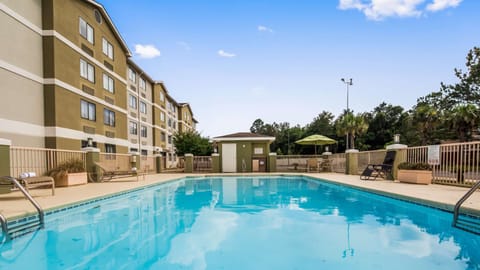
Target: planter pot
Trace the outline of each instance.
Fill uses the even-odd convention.
[[[398,175],[397,177],[400,182],[419,184],[431,184],[432,178],[432,171],[424,170],[398,170]]]
[[[69,173],[63,177],[59,177],[55,178],[55,186],[57,187],[61,187],[78,185],[87,184],[87,172],[82,172],[80,173]]]

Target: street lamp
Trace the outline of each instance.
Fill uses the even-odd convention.
[[[346,116],[349,112],[349,86],[353,85],[353,83],[352,78],[351,78],[347,80],[345,78],[341,78],[341,81],[346,84],[347,96],[347,105]],[[346,137],[346,150],[350,149],[349,148],[349,132],[347,132]]]

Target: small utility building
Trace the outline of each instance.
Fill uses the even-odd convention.
[[[241,132],[213,138],[214,145],[218,150],[220,162],[220,172],[265,172],[270,171],[268,161],[270,149],[270,145],[275,139],[275,137],[246,132]]]

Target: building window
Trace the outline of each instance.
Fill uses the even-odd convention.
[[[114,93],[114,79],[106,74],[104,72],[103,77],[103,88],[108,91],[112,93]]]
[[[135,96],[131,95],[129,95],[129,106],[134,109],[138,108],[137,107],[137,98]]]
[[[130,153],[137,153],[138,151],[138,149],[136,148],[130,148]]]
[[[108,153],[116,153],[116,145],[112,144],[105,144],[105,152]]]
[[[128,68],[128,77],[130,81],[135,82],[136,82],[136,72],[134,71],[130,68]]]
[[[140,89],[145,90],[146,86],[146,81],[144,79],[140,78],[139,81],[139,85]]]
[[[161,132],[161,141],[165,142],[166,140],[166,134],[163,132]]]
[[[160,92],[160,101],[163,102],[164,102],[165,97],[164,96],[163,92]]]
[[[168,143],[171,144],[172,142],[172,137],[170,134],[168,137]]]
[[[111,59],[113,60],[113,48],[112,44],[108,42],[105,38],[102,38],[102,49],[103,53]]]
[[[142,156],[147,156],[148,154],[148,150],[143,150],[142,148],[141,153]]]
[[[177,123],[176,121],[173,121],[173,128],[176,129]]]
[[[137,123],[133,122],[129,122],[129,130],[130,134],[135,135],[139,134],[137,132]]]
[[[141,126],[141,137],[142,137],[146,138],[147,136],[147,127],[145,126]]]
[[[169,158],[169,161],[172,161],[172,154],[170,153],[168,154]]]
[[[147,106],[145,102],[140,101],[140,112],[146,114],[147,112]]]
[[[86,21],[81,18],[79,18],[79,29],[80,35],[84,37],[86,39],[92,44],[94,43],[94,31],[93,27],[89,25]]]
[[[107,109],[104,109],[104,124],[110,126],[115,126],[115,112],[112,111]]]
[[[93,83],[95,82],[95,73],[94,66],[82,59],[80,59],[80,76],[88,80]]]
[[[184,120],[188,119],[187,118],[187,114],[188,113],[184,112]]]
[[[165,113],[164,112],[160,112],[160,119],[163,123],[165,120]]]
[[[168,126],[171,127],[172,127],[172,122],[171,118],[168,118]]]
[[[96,121],[96,105],[92,103],[82,100],[81,101],[81,118],[87,119],[92,121]]]

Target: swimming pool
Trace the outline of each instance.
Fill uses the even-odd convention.
[[[0,247],[0,269],[390,269],[480,269],[480,237],[451,227],[452,214],[442,211],[304,177],[217,177],[213,178],[186,178],[46,216],[46,229],[13,240]]]

